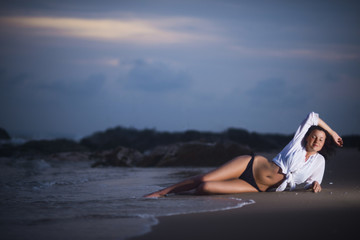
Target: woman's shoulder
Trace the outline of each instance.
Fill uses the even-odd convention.
[[[316,156],[320,161],[320,159],[324,161],[325,161],[325,157],[320,153],[318,152],[316,155]]]
[[[325,158],[322,154],[318,153],[313,157],[315,158],[313,162],[317,164],[315,165],[323,165],[324,167],[326,160],[325,162]]]

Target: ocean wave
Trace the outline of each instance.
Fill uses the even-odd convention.
[[[0,207],[3,217],[0,217],[0,223],[17,225],[37,225],[62,224],[66,225],[90,223],[96,226],[105,226],[110,222],[115,222],[119,227],[119,238],[143,234],[151,230],[152,226],[158,224],[158,217],[207,212],[224,211],[243,207],[256,201],[240,199],[235,195],[198,196],[194,195],[171,195],[165,198],[151,199],[140,197],[151,190],[158,188],[159,176],[165,185],[178,181],[188,173],[188,168],[112,168],[93,169],[82,163],[61,163],[38,159],[36,160],[17,160],[8,165],[4,163],[4,167],[1,171],[0,184],[1,191],[0,200],[3,204]],[[200,167],[199,171],[207,170]],[[191,169],[192,172],[198,169]]]
[[[173,213],[169,213],[159,216],[171,216],[188,214],[199,213],[212,212],[225,211],[239,208],[243,207],[247,205],[255,204],[256,202],[253,200],[252,199],[248,200],[243,200],[239,198],[231,197],[227,198],[224,198],[224,200],[229,199],[227,200],[232,200],[236,201],[236,204],[232,206],[231,205],[229,206],[217,207],[210,209],[194,209],[181,212]]]
[[[42,171],[46,169],[48,169],[52,167],[50,163],[43,159],[35,159],[31,160],[20,158],[16,159],[5,159],[5,166],[7,167],[11,167],[19,170],[23,169],[25,170]]]

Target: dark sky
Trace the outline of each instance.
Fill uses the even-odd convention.
[[[79,137],[112,127],[119,126],[174,131],[181,131],[190,129],[220,131],[230,127],[244,128],[251,131],[266,132],[292,133],[308,112],[315,111],[340,134],[360,134],[360,4],[355,1],[244,1],[215,0],[167,1],[163,0],[141,1],[117,1],[113,0],[93,1],[51,1],[45,0],[17,1],[13,0],[0,2],[0,125],[13,135],[22,134],[38,137],[68,136]]]

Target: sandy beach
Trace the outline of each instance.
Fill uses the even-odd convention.
[[[327,237],[344,239],[357,237],[359,222],[357,218],[360,214],[360,177],[359,173],[360,161],[360,152],[356,149],[339,149],[326,165],[326,170],[322,185],[323,191],[317,194],[299,189],[292,192],[282,192],[250,193],[235,195],[245,200],[252,199],[257,203],[237,209],[217,212],[201,213],[164,217],[159,217],[159,224],[153,227],[151,232],[139,237],[131,238],[132,240],[165,239],[258,239],[266,238],[271,239],[323,239]]]

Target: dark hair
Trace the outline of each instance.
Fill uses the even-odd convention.
[[[333,155],[335,153],[335,149],[336,145],[333,139],[329,133],[323,128],[319,126],[315,125],[314,125],[310,127],[304,137],[302,142],[303,146],[306,146],[307,142],[306,140],[310,133],[315,130],[319,130],[324,132],[326,136],[324,145],[320,151],[319,152],[323,157],[324,155],[325,160],[327,160],[329,156]]]

